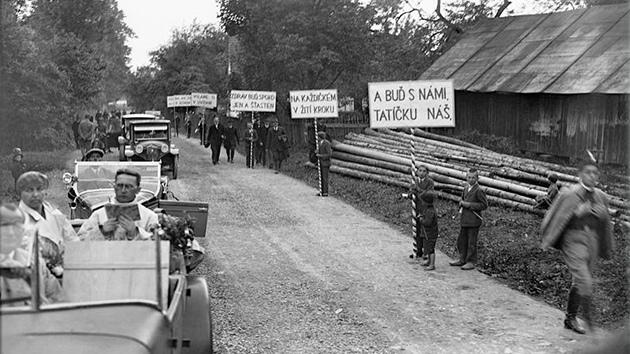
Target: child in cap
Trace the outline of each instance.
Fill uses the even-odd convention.
[[[417,225],[422,229],[424,254],[428,255],[428,260],[420,265],[427,267],[425,270],[430,271],[435,270],[435,248],[438,235],[438,223],[436,210],[433,204],[434,200],[433,193],[429,191],[422,194],[420,199],[425,203],[425,208],[423,213],[417,216]]]

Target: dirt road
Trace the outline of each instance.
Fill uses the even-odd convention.
[[[414,260],[407,258],[412,244],[410,238],[336,199],[315,197],[316,190],[300,182],[266,168],[246,169],[243,156],[236,156],[234,164],[227,164],[223,150],[220,164],[211,165],[210,152],[193,139],[176,139],[175,143],[181,148],[179,179],[171,182],[171,189],[180,200],[208,201],[210,206],[207,237],[202,242],[208,251],[207,258],[195,272],[205,275],[210,283],[213,310],[215,351],[219,353],[551,353],[571,352],[594,338],[574,334],[562,328],[563,313],[496,282],[477,271],[464,271],[448,265],[446,255],[437,252],[437,271],[427,272]]]

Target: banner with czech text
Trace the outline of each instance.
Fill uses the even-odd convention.
[[[232,90],[230,93],[230,111],[271,112],[276,112],[276,92],[264,91],[250,91]]]
[[[328,90],[290,91],[291,115],[292,119],[317,118],[334,118],[338,117],[338,95],[336,89],[331,89]]]
[[[425,127],[455,127],[454,100],[453,80],[428,80],[426,81],[410,81],[388,82],[368,83],[369,115],[371,128]]]
[[[191,100],[192,106],[209,108],[212,109],[217,107],[217,95],[209,93],[191,93]]]
[[[192,106],[192,99],[191,95],[175,95],[173,96],[167,96],[167,107],[187,107]]]

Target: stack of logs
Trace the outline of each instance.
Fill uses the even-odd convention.
[[[564,187],[578,182],[576,169],[545,162],[516,157],[495,152],[452,138],[426,132],[419,129],[396,131],[385,129],[374,130],[366,127],[364,134],[349,133],[343,142],[333,141],[332,172],[363,179],[369,179],[406,188],[411,187],[411,142],[413,138],[416,166],[421,165],[426,167],[435,183],[436,196],[457,202],[465,185],[467,169],[476,168],[480,171],[479,183],[486,193],[490,203],[541,215],[545,212],[534,207],[536,203],[535,197],[546,195],[549,183],[546,177],[552,172],[557,173],[559,185]],[[630,226],[630,214],[627,201],[622,191],[613,190],[606,190],[610,197],[611,211],[615,216],[615,220]]]

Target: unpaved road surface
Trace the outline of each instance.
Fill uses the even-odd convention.
[[[267,168],[246,169],[243,156],[236,156],[234,165],[227,163],[224,150],[219,165],[212,166],[209,150],[200,146],[198,140],[176,138],[175,142],[181,149],[179,179],[171,182],[171,189],[180,200],[208,201],[210,208],[207,234],[202,243],[208,252],[206,259],[194,273],[204,274],[209,283],[214,325],[214,346],[217,353],[568,353],[596,340],[594,336],[580,336],[562,328],[563,313],[507,287],[476,271],[464,271],[448,265],[449,258],[437,252],[437,271],[427,272],[414,260],[407,258],[411,248],[411,237],[395,230],[331,196],[327,198],[316,197],[317,190],[282,174],[275,174]]]

